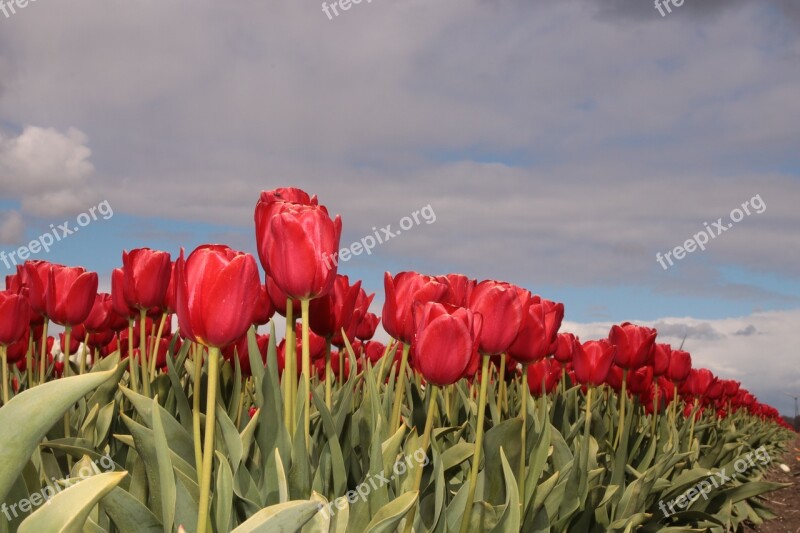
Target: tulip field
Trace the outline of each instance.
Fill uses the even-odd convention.
[[[341,244],[342,220],[301,189],[287,188],[263,192],[255,207],[254,232],[258,258],[214,243],[177,255],[145,248],[122,252],[121,267],[112,272],[110,293],[98,293],[97,273],[38,260],[19,266],[0,294],[0,532],[428,532],[517,532],[742,531],[776,516],[762,496],[787,486],[763,480],[797,436],[773,407],[762,404],[739,383],[694,366],[689,352],[660,342],[654,329],[630,323],[614,325],[604,339],[580,339],[562,329],[565,306],[500,280],[474,280],[459,274],[385,273],[381,314],[370,312],[375,296],[340,272],[335,259]],[[386,344],[374,339],[380,326],[388,335]]]

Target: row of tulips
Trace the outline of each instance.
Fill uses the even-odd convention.
[[[623,529],[662,522],[650,509],[665,486],[682,484],[690,471],[720,467],[731,453],[763,444],[780,451],[789,430],[773,408],[760,403],[736,381],[720,379],[705,369],[692,368],[690,353],[656,342],[656,330],[628,323],[613,326],[606,339],[585,341],[560,330],[565,307],[507,282],[473,280],[461,275],[430,276],[408,271],[384,277],[385,298],[381,318],[369,312],[374,296],[336,271],[342,223],[313,197],[296,188],[263,192],[255,210],[256,241],[264,278],[254,257],[220,245],[204,245],[174,261],[168,252],[140,249],[122,253],[122,267],[113,271],[111,294],[98,293],[98,275],[81,269],[31,260],[6,279],[6,290],[0,293],[0,349],[3,403],[0,418],[24,398],[34,403],[38,391],[54,385],[83,392],[63,405],[64,425],[31,434],[49,444],[54,464],[68,468],[97,454],[111,453],[134,479],[106,481],[108,492],[122,487],[142,504],[157,505],[157,529],[205,531],[274,526],[293,519],[297,529],[325,526],[333,530],[503,530]],[[432,467],[418,470],[338,517],[320,517],[319,500],[333,500],[418,448],[433,455]],[[756,521],[769,514],[754,503],[746,509],[671,518],[688,524]],[[123,530],[119,510],[100,517],[94,504],[116,505],[103,495],[84,505],[106,528]],[[73,383],[90,381],[105,372],[119,382],[120,390],[101,387],[91,395]],[[255,328],[269,323],[275,312],[287,318],[285,335],[258,335]],[[173,473],[190,493],[181,497],[195,513],[180,512]],[[752,485],[737,506],[776,486]],[[372,340],[380,321],[392,340],[386,345]],[[125,499],[125,511],[153,522],[134,502]],[[662,485],[660,490],[636,486],[651,473]],[[47,335],[50,323],[64,327],[59,343]],[[488,474],[493,466],[506,485],[496,488]],[[46,465],[39,456],[23,459],[39,471]],[[50,515],[44,508],[27,518],[34,524]],[[590,504],[595,499],[611,511],[598,515]],[[146,483],[136,477],[137,468],[146,471]],[[602,464],[610,476],[593,474]],[[163,483],[172,488],[164,501]]]

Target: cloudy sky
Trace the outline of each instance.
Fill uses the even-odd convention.
[[[382,301],[382,273],[411,269],[431,273],[457,272],[514,282],[567,305],[567,326],[587,339],[605,335],[610,324],[627,320],[658,325],[663,341],[684,344],[696,361],[723,376],[740,379],[762,399],[789,413],[793,404],[784,392],[800,393],[800,268],[800,7],[790,0],[736,1],[687,0],[664,16],[647,0],[532,2],[528,0],[372,0],[326,15],[318,0],[240,0],[236,2],[38,0],[6,17],[0,10],[0,250],[10,253],[21,245],[105,201],[113,208],[113,217],[97,220],[35,257],[97,269],[107,288],[110,270],[121,262],[121,249],[148,246],[172,251],[218,241],[254,253],[252,214],[260,190],[293,184],[313,192],[344,221],[343,246],[370,234],[427,206],[436,215],[373,250],[343,264],[343,272],[363,279]],[[721,219],[724,232],[665,269],[657,259]],[[749,213],[736,222],[730,216],[747,201]]]

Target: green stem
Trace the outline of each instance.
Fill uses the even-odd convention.
[[[378,385],[383,386],[382,379],[383,381],[384,371],[387,363],[388,355],[395,341],[392,338],[387,344],[381,359],[381,365],[378,374],[379,381]]]
[[[70,349],[72,328],[69,326],[65,326],[65,342],[64,365],[64,373],[63,375],[65,378],[70,376]],[[68,409],[64,414],[64,435],[66,439],[70,438],[70,410]],[[68,463],[71,468],[71,457],[68,455]]]
[[[157,333],[151,340],[149,353],[151,354],[150,371],[150,376],[151,380],[154,379],[156,372],[158,349],[168,315],[166,313],[162,313],[161,319],[158,328]]]
[[[496,406],[498,411],[502,416],[503,397],[505,394],[505,382],[506,362],[506,358],[504,354],[501,354],[501,366],[500,366],[498,382],[499,386],[498,395],[496,401]]]
[[[2,391],[3,405],[5,405],[9,402],[8,379],[8,373],[7,350],[7,346],[0,344],[0,364],[2,367]]]
[[[695,423],[696,419],[696,413],[698,406],[698,399],[695,397],[693,407],[690,414],[691,418],[691,422],[690,429],[688,444],[688,449],[691,449],[694,436]]]
[[[26,353],[26,361],[27,375],[28,389],[33,387],[34,380],[34,376],[33,357],[34,347],[33,330],[31,329],[29,333],[28,345],[28,349]]]
[[[422,438],[421,448],[426,454],[429,445],[432,428],[437,405],[437,399],[438,387],[431,384],[431,390],[427,414],[426,422]],[[424,468],[422,464],[416,463],[415,468],[414,485],[412,491],[419,491],[420,489]],[[405,528],[405,533],[411,533],[417,505],[410,509]]]
[[[332,382],[334,375],[331,366],[331,340],[327,338],[326,345],[326,356],[325,379],[325,400],[328,411],[332,411]],[[340,366],[344,359],[342,352],[339,355]],[[343,373],[339,373],[340,381]]]
[[[209,530],[210,504],[210,496],[214,451],[217,388],[219,379],[219,364],[220,352],[219,348],[209,347],[209,368],[206,411],[203,458],[200,488],[200,500],[198,510],[198,533],[204,533]]]
[[[143,387],[143,395],[150,398],[150,385],[151,377],[149,373],[148,356],[146,338],[146,323],[147,309],[140,309],[140,351],[141,375]]]
[[[659,389],[658,384],[656,381],[654,384],[653,415],[652,436],[653,440],[657,439],[657,425],[659,401]]]
[[[286,329],[285,338],[283,386],[284,386],[284,418],[285,425],[291,437],[294,433],[293,396],[292,392],[294,369],[294,344],[292,341],[292,335],[294,326],[293,313],[293,301],[288,297],[286,307]]]
[[[200,395],[201,391],[202,357],[202,350],[199,345],[193,344],[191,348],[193,356],[194,366],[193,401],[193,427],[195,455],[196,468],[198,476],[202,470],[202,444],[200,407],[201,399]]]
[[[49,319],[45,316],[44,322],[40,350],[39,373],[39,383],[42,384],[45,382],[46,376],[47,347],[47,340],[49,323]]]
[[[85,335],[82,345],[81,352],[80,367],[79,371],[80,375],[85,374],[87,369],[87,343],[88,331]]]
[[[131,377],[132,390],[137,393],[139,393],[138,378],[138,369],[133,352],[133,319],[129,317],[128,336],[128,352],[129,370]]]
[[[460,533],[467,533],[469,529],[479,470],[484,432],[485,407],[487,391],[490,357],[487,355],[483,355],[479,401],[478,402],[477,431],[473,455],[473,461],[469,481],[469,486],[466,506],[463,514]]]
[[[620,443],[625,424],[627,392],[626,386],[628,370],[623,368],[623,373],[620,397],[620,417],[614,448],[616,450]]]
[[[394,432],[399,426],[405,385],[405,377],[410,349],[410,344],[403,344],[403,349],[400,368],[396,378],[394,400],[392,415],[390,423],[390,434]]]
[[[309,319],[309,306],[310,300],[304,298],[301,302],[302,334],[302,372],[305,386],[304,395],[304,434],[307,448],[309,451],[311,446],[310,429],[310,398],[311,390],[310,367],[310,342]]]
[[[529,364],[523,364],[523,373],[521,385],[522,388],[520,396],[520,416],[522,420],[521,441],[521,449],[519,465],[518,478],[519,492],[520,502],[524,510],[525,502],[525,484],[526,472],[527,442],[527,408],[530,391],[528,384],[528,380]]]

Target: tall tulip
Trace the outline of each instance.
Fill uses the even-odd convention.
[[[523,320],[517,337],[508,349],[508,353],[515,359],[524,365],[538,360],[550,355],[551,344],[558,341],[558,333],[564,314],[564,307],[561,303],[550,305],[541,301],[537,303],[530,303],[523,316]]]
[[[139,248],[129,252],[123,251],[123,294],[129,306],[146,310],[163,305],[165,297],[170,281],[172,270],[172,265],[170,254],[166,252],[152,250],[148,248]]]
[[[478,351],[482,354],[481,369],[481,380],[479,398],[478,429],[467,497],[467,508],[471,509],[474,500],[483,436],[483,425],[485,414],[485,406],[490,356],[500,354],[507,351],[517,336],[523,319],[523,300],[518,289],[511,284],[490,280],[486,280],[477,284],[469,296],[468,308],[481,315],[483,319]],[[461,532],[465,533],[468,528],[471,513],[467,512],[462,519]]]
[[[616,352],[616,346],[612,344],[606,339],[598,340],[588,341],[580,345],[573,356],[573,362],[576,378],[580,383],[590,386],[597,386],[603,383],[607,376],[613,363]]]
[[[626,370],[634,370],[649,363],[653,359],[655,342],[657,332],[653,329],[636,325],[626,322],[621,325],[612,326],[608,339],[617,346],[616,364]]]
[[[280,188],[270,191],[262,191],[256,206],[254,216],[257,246],[260,262],[269,276],[270,272],[271,253],[270,244],[271,239],[269,226],[273,218],[284,209],[293,205],[318,206],[317,196],[312,196],[298,188]],[[279,309],[283,308],[282,304]]]
[[[428,401],[428,412],[422,438],[421,449],[427,453],[436,406],[436,397],[439,387],[452,384],[459,380],[469,364],[479,338],[482,321],[480,315],[466,308],[432,302],[425,303],[415,302],[413,312],[415,323],[415,360],[417,367],[431,386]],[[415,473],[413,490],[419,490],[422,476],[422,469],[418,468]],[[480,450],[476,445],[474,462],[478,463]],[[409,522],[413,522],[414,509],[408,517]]]
[[[221,245],[204,245],[199,247],[185,259],[182,252],[177,264],[177,313],[182,335],[193,341],[214,348],[222,348],[234,342],[242,336],[250,326],[258,296],[260,284],[257,266],[253,257]]]
[[[0,362],[2,366],[2,388],[3,406],[9,402],[7,347],[20,340],[27,330],[30,307],[26,297],[9,291],[0,291]]]
[[[390,422],[392,428],[396,428],[400,423],[401,408],[405,385],[405,377],[410,349],[414,334],[413,307],[416,302],[424,303],[440,301],[448,289],[447,284],[430,276],[424,275],[414,272],[401,272],[393,277],[387,271],[384,276],[385,300],[382,312],[382,319],[385,330],[393,337],[403,343],[403,348],[400,367],[395,385],[394,401],[392,415]]]
[[[258,269],[254,257],[221,245],[202,245],[185,259],[183,249],[177,263],[177,311],[180,328],[186,338],[209,347],[208,380],[205,438],[200,479],[200,500],[198,510],[198,531],[205,531],[209,516],[209,499],[214,450],[216,398],[219,375],[220,349],[238,340],[250,326],[257,301],[260,284]]]
[[[486,280],[477,284],[470,294],[469,308],[483,317],[483,324],[479,348],[481,353],[485,355],[495,355],[507,351],[518,335],[523,317],[523,309],[515,287],[508,283],[490,280]]]
[[[416,326],[415,347],[415,361],[418,369],[428,382],[438,386],[445,386],[455,383],[461,378],[469,363],[480,334],[482,320],[480,316],[468,309],[432,302],[424,304],[418,302],[415,306],[414,313]]]
[[[267,260],[265,268],[274,281],[288,296],[302,300],[311,300],[327,293],[331,288],[335,279],[337,270],[336,255],[338,251],[342,229],[341,216],[332,220],[323,206],[290,206],[276,213],[269,224],[269,238],[266,242]]]
[[[448,285],[433,277],[413,272],[401,272],[393,277],[387,271],[384,276],[385,300],[382,315],[383,327],[391,336],[407,345],[411,344],[414,336],[413,307],[416,302],[440,302],[448,290]]]
[[[93,272],[87,272],[83,267],[62,267],[58,266],[51,269],[48,274],[48,282],[45,297],[46,314],[54,323],[64,326],[67,339],[66,345],[70,346],[69,340],[73,327],[83,323],[91,311],[96,298],[98,285],[98,275]],[[70,355],[69,350],[65,355],[65,373],[68,377],[70,373],[69,359]]]

